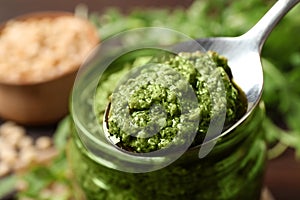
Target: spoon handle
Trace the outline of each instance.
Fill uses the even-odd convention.
[[[277,24],[289,10],[291,10],[296,4],[300,2],[300,0],[278,0],[268,12],[257,22],[255,26],[254,26],[247,32],[242,36],[250,40],[256,45],[260,52],[265,41],[273,29]]]

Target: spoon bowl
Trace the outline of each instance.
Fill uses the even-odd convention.
[[[247,98],[247,113],[235,124],[224,132],[220,136],[229,132],[238,126],[247,117],[260,101],[263,89],[263,70],[260,57],[262,47],[265,41],[273,29],[283,16],[298,3],[300,2],[300,0],[279,0],[274,5],[258,22],[254,27],[244,34],[238,37],[226,37],[206,38],[198,39],[197,42],[206,50],[214,51],[228,59],[228,64],[230,67],[233,77],[234,82],[236,83],[245,94]],[[178,44],[173,47],[174,52],[182,52],[186,51],[190,52],[198,50],[199,46],[192,41]],[[105,135],[110,141],[109,136],[107,122],[109,114],[110,102],[105,111],[103,123],[103,127]]]

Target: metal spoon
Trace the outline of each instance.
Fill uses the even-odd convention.
[[[248,112],[259,102],[262,93],[263,83],[263,72],[260,57],[261,51],[265,41],[273,29],[286,13],[294,7],[300,0],[278,0],[268,12],[246,33],[238,37],[228,37],[206,38],[197,40],[205,49],[215,51],[224,56],[228,59],[228,63],[232,72],[234,80],[237,84],[246,94],[248,101]]]
[[[260,55],[263,45],[265,41],[273,29],[285,14],[297,4],[300,0],[278,0],[273,6],[258,22],[254,27],[244,34],[238,37],[228,37],[206,38],[196,40],[206,49],[214,51],[228,59],[228,63],[231,69],[234,81],[246,95],[248,102],[248,110],[244,117],[230,128],[225,131],[222,135],[230,131],[239,125],[250,113],[258,103],[261,97],[263,86],[263,73]],[[177,51],[189,51],[193,50],[193,43],[186,42],[174,46]],[[107,122],[110,108],[110,102],[106,109],[103,122],[103,126],[106,137],[109,137]]]

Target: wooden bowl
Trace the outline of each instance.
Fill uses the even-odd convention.
[[[4,73],[1,79],[0,76],[0,116],[2,119],[15,121],[15,122],[28,125],[42,125],[54,123],[56,122],[68,113],[69,96],[78,70],[84,60],[83,59],[75,63],[74,59],[73,66],[60,73],[55,73],[51,72],[52,68],[47,68],[43,69],[43,65],[39,70],[45,70],[40,73],[46,77],[37,79],[35,76],[31,81],[30,76],[23,80],[20,78],[17,80],[6,79],[5,77],[14,76],[13,72],[6,72],[10,70],[4,70],[0,68],[0,73]],[[40,12],[38,13],[32,13],[14,18],[13,17],[13,22],[18,21],[47,19],[52,20],[68,16],[77,20],[83,20],[85,24],[84,38],[87,38],[88,43],[90,43],[93,48],[99,43],[99,37],[96,29],[88,20],[79,18],[68,12]],[[10,20],[0,26],[0,39],[1,39],[4,28],[9,25],[12,21]],[[54,66],[52,70],[57,70]],[[10,48],[14,48],[13,44]],[[55,74],[51,76],[48,74]]]

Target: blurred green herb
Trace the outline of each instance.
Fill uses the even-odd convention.
[[[4,197],[8,195],[14,191],[16,182],[17,182],[17,176],[15,175],[10,175],[6,177],[0,179],[0,198]]]
[[[73,195],[72,190],[72,184],[70,180],[67,161],[66,156],[66,147],[69,134],[70,136],[69,127],[69,117],[67,117],[59,123],[58,128],[54,136],[54,141],[55,147],[59,150],[59,154],[52,162],[47,165],[38,165],[31,168],[27,173],[20,175],[19,179],[26,183],[26,190],[21,190],[18,194],[19,199],[24,199],[57,200],[68,200],[72,199]]]

